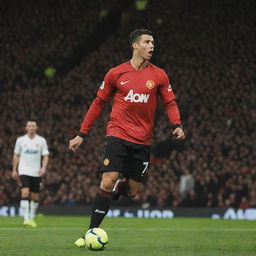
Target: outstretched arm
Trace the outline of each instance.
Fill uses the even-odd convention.
[[[97,119],[103,110],[105,105],[105,101],[103,100],[98,96],[94,99],[94,100],[85,116],[83,123],[81,124],[81,128],[79,133],[74,139],[70,140],[69,145],[69,149],[75,152],[79,147],[88,133],[95,120]]]

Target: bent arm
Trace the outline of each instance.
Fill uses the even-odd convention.
[[[83,137],[87,137],[86,136],[91,128],[96,119],[97,119],[102,112],[104,108],[105,104],[105,101],[98,96],[94,99],[94,100],[84,118],[84,120],[81,125],[79,136]]]

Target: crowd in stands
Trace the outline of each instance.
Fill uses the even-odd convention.
[[[254,44],[256,35],[252,32],[255,19],[251,1],[217,1],[207,4],[201,0],[193,4],[185,1],[171,5],[171,1],[149,1],[145,11],[136,11],[131,8],[125,11],[130,22],[121,27],[96,49],[83,57],[82,61],[66,73],[49,78],[42,75],[44,68],[51,66],[58,67],[84,39],[85,34],[90,34],[98,24],[101,7],[92,4],[86,5],[86,1],[65,2],[63,6],[57,1],[46,1],[52,7],[47,9],[43,0],[39,6],[29,0],[13,9],[8,9],[1,18],[4,22],[4,29],[1,33],[0,84],[1,95],[0,110],[0,205],[18,203],[20,195],[19,183],[11,178],[13,150],[16,138],[24,133],[24,127],[27,120],[36,120],[39,127],[38,133],[47,139],[50,152],[50,160],[47,173],[43,179],[43,188],[41,194],[41,204],[46,205],[83,205],[91,203],[100,180],[99,168],[104,144],[105,126],[109,118],[108,114],[111,108],[110,103],[94,125],[86,141],[76,153],[68,151],[68,141],[77,134],[84,115],[88,109],[106,72],[112,67],[128,60],[131,54],[128,39],[130,31],[138,27],[146,27],[152,29],[156,38],[155,51],[152,63],[165,69],[169,76],[177,98],[187,138],[184,143],[173,142],[170,135],[172,130],[163,106],[159,103],[153,136],[152,161],[147,180],[141,191],[134,201],[122,199],[117,204],[136,204],[145,206],[170,207],[237,207],[241,208],[256,207],[256,173],[255,132],[256,120],[255,97],[256,66],[254,62],[256,55]],[[167,143],[167,156],[158,156],[156,151],[162,143],[166,146],[165,142],[170,142],[170,148]],[[20,16],[20,7],[24,7]]]

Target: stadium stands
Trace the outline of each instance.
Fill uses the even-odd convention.
[[[104,140],[105,127],[110,109],[110,104],[106,109],[91,131],[87,141],[77,153],[68,152],[68,140],[76,135],[83,117],[93,99],[105,73],[113,66],[129,59],[130,53],[128,42],[129,32],[138,27],[147,27],[155,33],[156,51],[152,62],[165,69],[169,76],[177,97],[187,137],[185,145],[173,145],[170,139],[171,126],[160,103],[157,111],[156,126],[154,130],[153,149],[167,141],[167,157],[153,155],[150,172],[147,182],[134,203],[162,207],[256,207],[256,175],[255,134],[254,130],[256,117],[254,92],[256,67],[254,62],[256,51],[254,45],[256,35],[252,31],[255,18],[251,0],[244,2],[232,0],[208,2],[200,1],[183,1],[174,4],[170,1],[149,1],[146,11],[137,11],[132,5],[126,8],[116,32],[103,41],[101,45],[86,55],[65,73],[58,73],[58,68],[64,65],[74,53],[75,49],[84,42],[85,35],[90,35],[96,28],[100,21],[101,10],[107,7],[79,0],[74,2],[42,1],[38,4],[30,1],[22,1],[12,8],[6,4],[2,19],[4,28],[1,32],[0,85],[1,95],[0,114],[0,205],[18,203],[19,193],[18,184],[10,177],[13,151],[16,138],[24,133],[23,127],[28,119],[37,120],[39,127],[38,133],[46,137],[52,157],[45,178],[41,201],[45,205],[78,205],[91,203],[99,180],[99,168]],[[194,185],[184,193],[180,194],[180,179],[186,175],[190,175]],[[50,78],[44,76],[44,70],[48,67],[56,67],[56,75]],[[131,201],[123,200],[118,204],[131,204]]]

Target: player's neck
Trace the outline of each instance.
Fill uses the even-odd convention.
[[[29,134],[27,134],[30,139],[31,139],[35,138],[36,134],[37,133],[31,134],[27,133]]]
[[[141,70],[147,67],[148,63],[148,60],[146,60],[140,57],[138,57],[134,55],[133,55],[132,59],[130,61],[131,65],[137,70]]]

